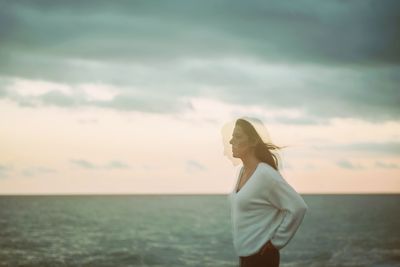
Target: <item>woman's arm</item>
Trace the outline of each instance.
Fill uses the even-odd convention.
[[[283,248],[292,238],[296,232],[301,223],[308,208],[306,204],[302,198],[285,180],[281,179],[267,179],[269,180],[267,196],[268,201],[278,209],[285,214],[284,218],[273,236],[270,241],[273,246],[279,249]]]

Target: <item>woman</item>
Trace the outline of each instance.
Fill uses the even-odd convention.
[[[287,245],[294,235],[301,223],[308,207],[301,197],[283,178],[279,172],[277,158],[271,151],[279,148],[269,142],[267,131],[259,120],[245,118],[236,120],[231,138],[229,142],[232,147],[232,157],[240,159],[243,164],[235,187],[230,195],[233,237],[234,246],[240,262],[240,267],[256,267],[279,266],[280,258],[280,249]]]

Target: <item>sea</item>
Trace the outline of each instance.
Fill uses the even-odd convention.
[[[0,196],[0,266],[92,266],[97,267],[108,266],[116,267],[120,266],[199,267],[230,267],[239,266],[239,259],[235,254],[232,241],[229,203],[226,195],[87,195],[75,196]],[[293,239],[280,252],[280,267],[356,267],[360,266],[389,267],[400,267],[400,195],[341,195],[302,195],[309,208],[302,223]]]

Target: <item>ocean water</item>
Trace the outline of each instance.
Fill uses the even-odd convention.
[[[219,267],[238,266],[238,259],[234,252],[231,234],[230,213],[227,195],[160,195],[156,196],[0,196],[0,266],[161,266],[202,266]],[[286,247],[281,250],[281,267],[357,266],[400,266],[400,195],[303,195],[309,209],[296,235]]]

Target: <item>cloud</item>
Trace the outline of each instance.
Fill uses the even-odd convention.
[[[66,108],[81,106],[95,106],[120,110],[135,110],[147,112],[165,113],[183,112],[191,108],[184,98],[195,97],[208,97],[230,103],[250,106],[294,108],[304,111],[305,117],[293,120],[281,118],[281,122],[307,124],[320,123],[334,117],[355,117],[373,121],[400,119],[400,95],[397,88],[400,80],[400,51],[396,46],[400,33],[399,28],[386,26],[400,24],[400,19],[396,13],[400,5],[398,1],[388,1],[378,4],[373,1],[332,1],[327,3],[304,0],[289,4],[279,1],[251,1],[245,3],[241,1],[173,1],[152,3],[144,1],[124,2],[90,1],[69,3],[46,1],[10,1],[0,12],[0,78],[12,80],[17,77],[29,80],[45,80],[71,86],[76,93],[69,95],[64,92],[50,92],[37,96],[23,97],[17,94],[12,98],[9,91],[5,92],[6,85],[0,82],[0,97],[11,98],[19,104],[29,106],[55,105]],[[81,92],[74,86],[92,82],[121,88],[118,94],[100,99],[87,98],[85,92]]]
[[[116,160],[112,161],[111,161],[107,164],[106,164],[105,168],[112,169],[125,169],[129,168],[129,165],[123,162]]]
[[[225,56],[233,54],[251,54],[256,57],[279,61],[335,62],[340,63],[388,63],[399,62],[400,54],[394,43],[399,36],[399,30],[395,27],[387,27],[387,25],[399,25],[400,20],[396,12],[400,6],[397,1],[386,1],[382,4],[371,1],[333,1],[326,3],[305,0],[294,3],[283,3],[279,0],[263,2],[221,1],[217,3],[211,1],[174,1],[151,3],[140,1],[128,2],[87,1],[83,4],[45,1],[23,1],[9,2],[2,10],[0,32],[7,47],[23,50],[32,49],[39,53],[64,55],[73,58],[99,58],[106,60],[144,59],[148,60],[169,59],[185,56],[189,53],[195,53],[202,57]]]
[[[378,161],[376,163],[375,161],[375,166],[379,168],[388,169],[399,169],[400,167],[400,165],[393,163],[389,163]]]
[[[143,111],[151,113],[176,113],[191,109],[190,103],[169,97],[166,97],[154,95],[149,95],[140,97],[130,94],[126,93],[124,94],[120,94],[116,96],[110,101],[95,101],[91,103],[94,106],[106,108],[110,108],[118,110],[127,111],[133,110],[138,111]]]
[[[342,168],[346,169],[355,170],[360,169],[364,169],[364,167],[362,165],[358,164],[357,165],[347,160],[343,159],[344,160],[337,161],[337,165]]]
[[[50,168],[42,166],[28,166],[30,167],[26,167],[21,170],[22,175],[30,177],[57,173],[58,172],[54,168]],[[10,177],[10,174],[14,167],[10,166],[2,165],[0,163],[0,178],[6,178]]]
[[[11,166],[5,166],[7,165],[0,164],[0,179],[3,178],[7,178],[12,168]]]
[[[80,159],[73,159],[69,161],[71,162],[69,163],[71,163],[79,167],[86,169],[94,169],[98,168],[92,163],[86,160]]]
[[[364,142],[360,143],[354,143],[352,144],[339,146],[338,149],[343,149],[347,150],[356,151],[367,152],[373,154],[397,155],[400,155],[400,142],[385,142],[377,143],[367,142]]]
[[[332,150],[339,151],[354,152],[358,152],[367,153],[373,155],[392,155],[396,156],[400,155],[400,142],[358,142],[360,143],[342,144],[330,145],[326,145],[322,146],[318,145],[312,146],[318,150],[324,149],[322,150]]]
[[[229,60],[221,62],[200,60],[177,64],[167,70],[151,69],[136,75],[139,82],[132,81],[119,87],[115,85],[105,85],[119,91],[107,100],[102,100],[90,98],[83,89],[87,83],[70,85],[64,84],[58,85],[69,88],[70,94],[57,89],[34,95],[23,95],[19,93],[24,88],[37,85],[35,80],[27,80],[23,83],[8,78],[6,92],[0,97],[12,99],[20,105],[25,106],[38,107],[52,105],[68,108],[83,106],[92,106],[123,111],[139,111],[155,113],[181,113],[192,109],[188,99],[199,97],[216,99],[226,103],[239,104],[245,106],[256,106],[269,109],[296,109],[302,112],[303,117],[289,118],[279,116],[275,120],[281,123],[300,124],[317,124],[326,123],[331,117],[354,117],[377,122],[399,118],[400,110],[398,103],[400,99],[395,81],[382,71],[376,70],[355,70],[327,69],[308,66],[296,71],[296,67],[284,66],[266,65],[251,61],[239,62],[235,60]],[[395,70],[386,70],[391,74]],[[99,87],[105,86],[104,82]],[[208,74],[202,73],[206,70]]]
[[[200,163],[194,160],[187,160],[185,164],[186,170],[188,173],[199,172],[197,171],[202,171],[206,170],[206,167]]]
[[[93,169],[91,170],[100,169],[106,169],[110,170],[117,169],[125,169],[130,168],[130,166],[122,161],[116,160],[109,161],[109,162],[103,165],[99,165],[83,159],[74,159],[70,160],[70,163],[84,169]]]
[[[4,83],[8,85],[3,91],[4,91],[0,98],[7,98],[14,101],[19,105],[39,108],[45,106],[55,106],[65,108],[84,107],[94,106],[92,107],[106,108],[123,111],[140,111],[154,113],[172,113],[183,112],[192,108],[190,102],[184,99],[179,99],[173,94],[155,94],[151,92],[142,92],[135,90],[131,90],[122,88],[119,92],[115,92],[112,96],[106,98],[102,97],[98,98],[93,98],[93,93],[88,95],[86,90],[88,86],[93,89],[104,87],[104,84],[85,84],[73,86],[51,82],[18,79],[13,82]],[[110,86],[111,89],[117,90],[117,88]],[[60,90],[56,87],[65,89]],[[37,88],[36,91],[31,88]]]
[[[35,176],[36,176],[48,174],[57,173],[57,172],[55,169],[41,166],[33,166],[25,168],[22,170],[22,174],[25,176],[30,176],[28,177]]]
[[[276,116],[274,119],[275,122],[283,124],[289,124],[294,125],[292,124],[301,125],[310,125],[321,124],[325,123],[325,121],[315,116],[302,116],[296,117],[280,116]]]

